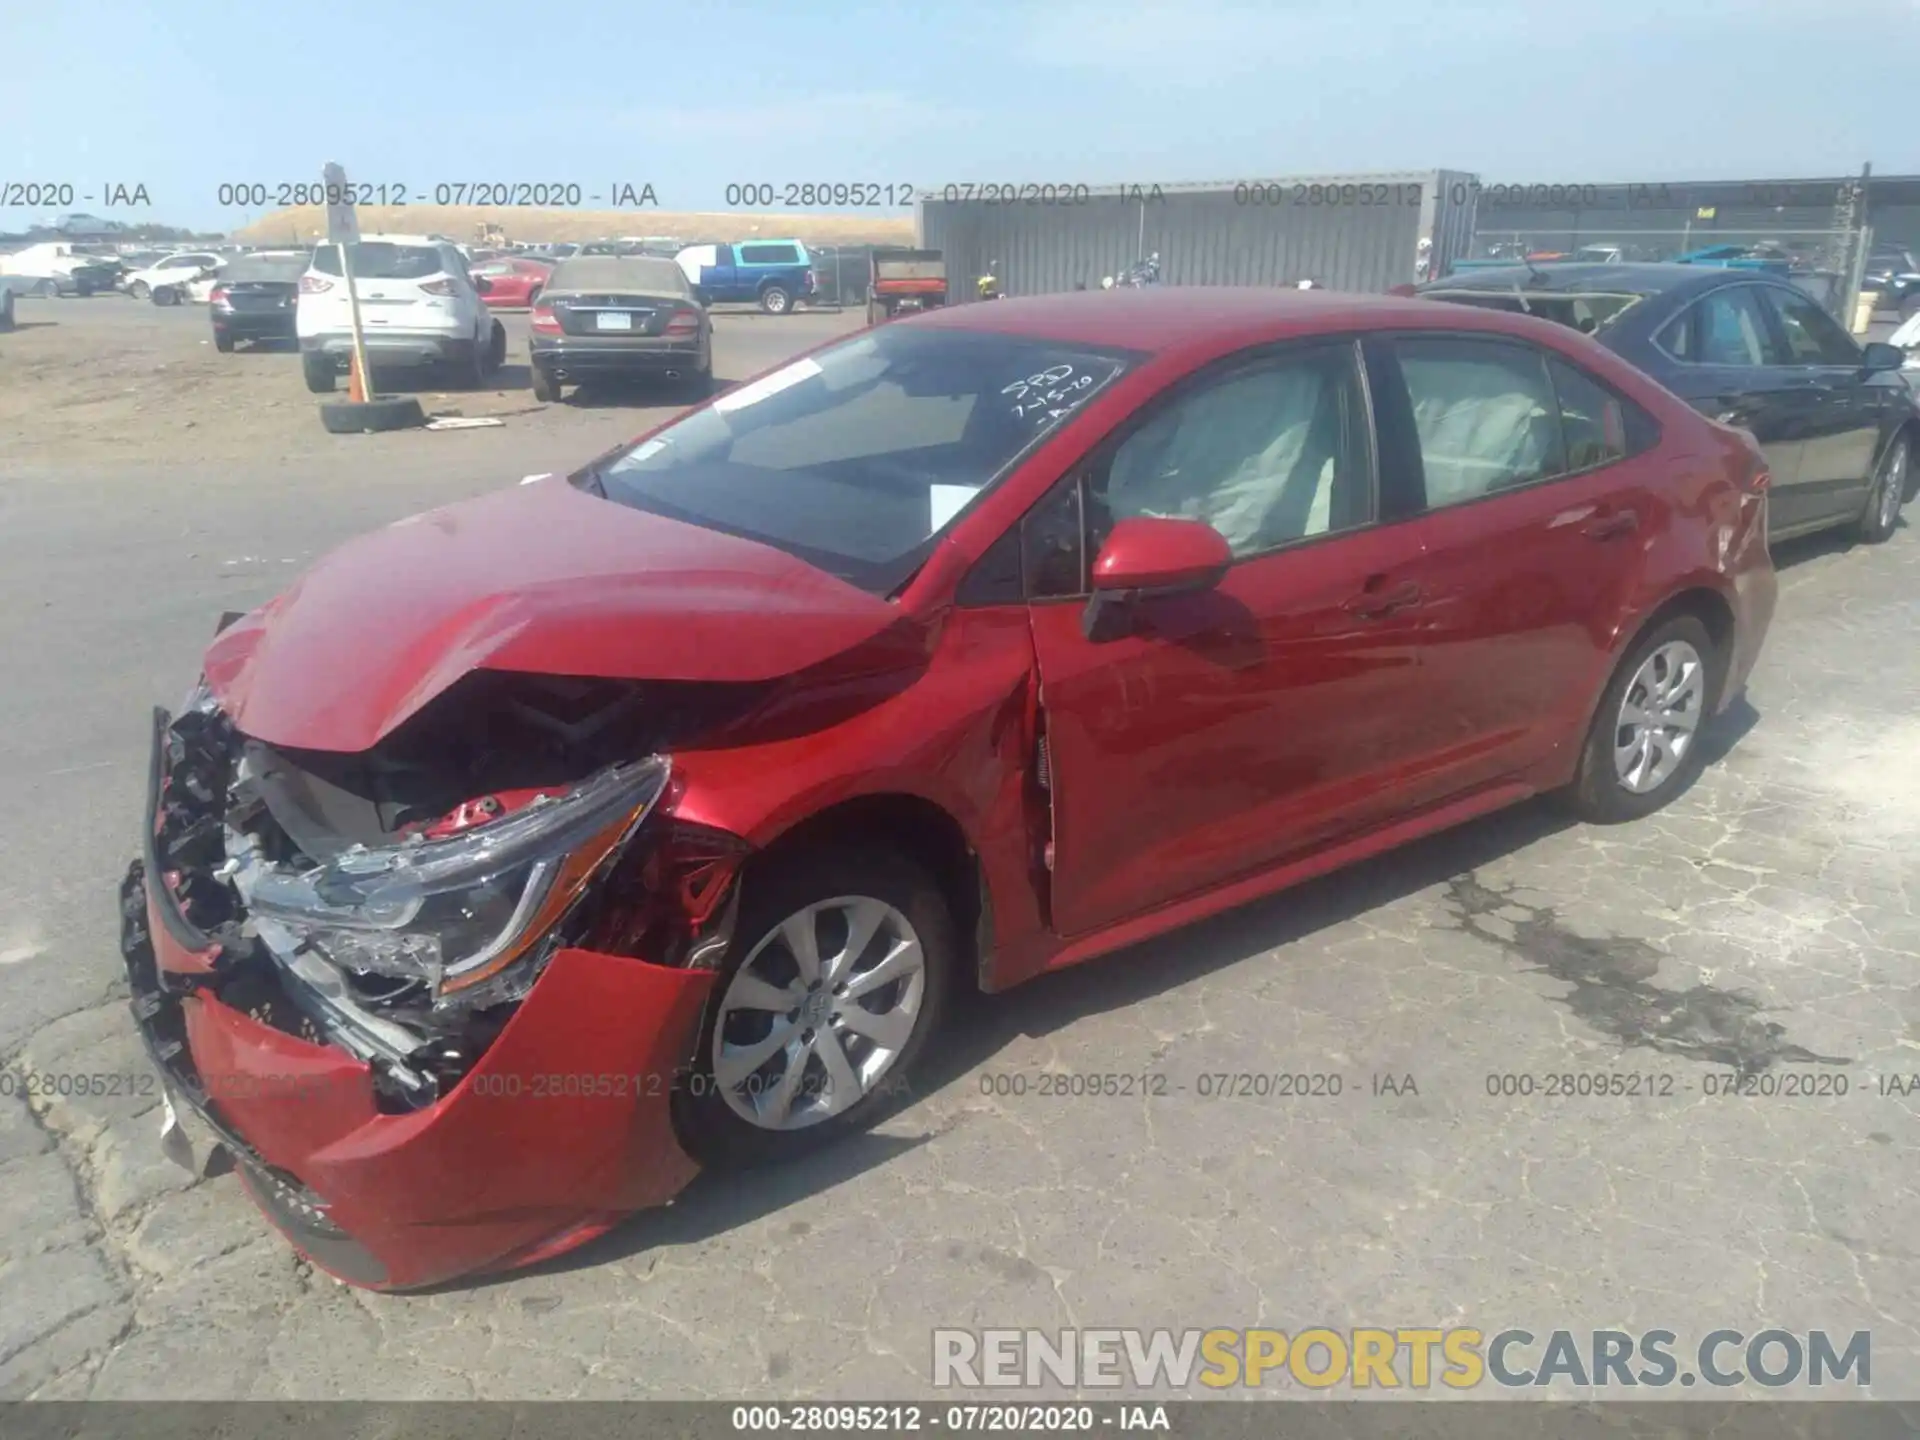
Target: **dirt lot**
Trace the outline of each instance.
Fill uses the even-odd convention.
[[[56,467],[99,460],[167,465],[216,459],[276,459],[307,455],[365,453],[369,443],[457,446],[484,432],[416,432],[393,436],[333,437],[321,428],[293,346],[249,347],[225,355],[214,349],[206,306],[159,307],[120,296],[18,300],[18,330],[0,337],[0,440],[8,460],[24,468]],[[634,414],[662,415],[676,403],[643,385],[583,387],[559,407],[540,406],[530,394],[525,313],[502,312],[509,334],[508,361],[491,389],[463,392],[433,390],[434,376],[397,371],[378,377],[383,393],[417,393],[429,415],[498,416],[517,429],[559,435],[612,428],[608,440],[635,433]],[[716,375],[738,381],[813,343],[864,323],[860,312],[805,311],[775,318],[748,311],[718,313],[715,318]]]

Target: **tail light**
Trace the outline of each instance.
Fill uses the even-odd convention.
[[[530,315],[530,329],[535,332],[546,334],[561,334],[562,327],[551,306],[542,304],[534,306]]]
[[[424,282],[420,285],[421,292],[438,297],[452,297],[457,293],[454,281],[450,278],[443,280]]]
[[[301,294],[316,294],[326,292],[332,288],[331,281],[315,276],[307,275],[301,278],[299,289]]]
[[[667,322],[663,333],[668,336],[689,336],[698,334],[700,322],[698,312],[682,310],[674,313]]]
[[[215,286],[211,291],[209,297],[209,303],[216,308],[229,308],[228,292],[224,286]]]

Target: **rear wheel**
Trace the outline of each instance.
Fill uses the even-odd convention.
[[[537,366],[532,369],[532,390],[536,400],[545,403],[558,403],[562,397],[561,383],[548,371]]]
[[[1874,483],[1870,488],[1866,507],[1858,523],[1858,536],[1863,543],[1878,544],[1889,539],[1898,525],[1901,510],[1907,499],[1910,448],[1908,436],[1900,433],[1890,444],[1875,473]]]
[[[496,319],[492,323],[484,361],[484,374],[489,377],[499,370],[505,361],[507,346],[507,334],[504,325]]]
[[[792,303],[790,293],[784,288],[777,285],[769,285],[760,294],[761,308],[767,313],[773,315],[782,315],[790,312]]]
[[[485,352],[477,342],[466,342],[466,348],[447,363],[453,388],[468,390],[481,388],[486,379]]]
[[[763,876],[748,875],[734,944],[715,987],[695,1070],[679,1102],[684,1140],[708,1164],[745,1164],[801,1154],[876,1119],[940,1023],[957,951],[955,928],[938,885],[916,865],[887,850],[847,847],[794,855]]]
[[[232,353],[235,348],[235,339],[229,332],[216,331],[214,337],[215,348],[222,353]]]
[[[306,386],[311,393],[322,394],[334,393],[337,373],[331,358],[316,352],[306,352],[302,357],[303,374]]]
[[[129,295],[136,300],[147,300],[151,293],[149,284],[144,281],[135,281],[129,288]]]
[[[1610,680],[1591,726],[1574,783],[1565,798],[1582,818],[1603,825],[1635,820],[1659,810],[1691,783],[1703,766],[1702,733],[1716,701],[1725,665],[1704,624],[1693,615],[1677,615],[1653,627],[1632,646]]]

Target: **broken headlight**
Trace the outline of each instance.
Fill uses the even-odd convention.
[[[666,787],[668,763],[658,758],[608,768],[565,794],[542,796],[501,818],[444,839],[414,838],[381,847],[356,846],[305,872],[274,868],[254,878],[248,903],[262,934],[277,949],[312,950],[337,966],[363,974],[426,981],[436,1002],[474,1003],[501,990],[488,982],[534,951],[644,820]]]

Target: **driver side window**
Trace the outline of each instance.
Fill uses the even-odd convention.
[[[1116,520],[1137,517],[1197,519],[1219,531],[1237,560],[1361,525],[1371,518],[1372,494],[1370,432],[1355,348],[1342,342],[1239,366],[1174,398],[1125,436],[1090,476],[1085,502],[1089,553],[1096,553]]]

